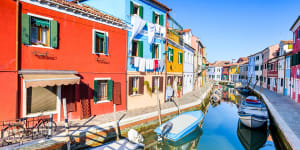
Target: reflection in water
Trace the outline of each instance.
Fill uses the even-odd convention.
[[[266,126],[262,128],[257,128],[251,129],[245,126],[239,121],[238,123],[238,127],[237,134],[240,141],[243,145],[246,150],[256,150],[262,147],[265,143],[267,139],[268,135],[269,134],[267,129]]]
[[[258,129],[250,129],[246,127],[239,123],[238,110],[239,105],[242,99],[245,99],[245,97],[239,94],[235,89],[224,86],[219,86],[219,85],[215,88],[221,88],[222,93],[221,100],[217,103],[212,103],[208,100],[203,101],[200,107],[195,110],[201,110],[205,116],[203,121],[199,128],[178,142],[174,143],[167,141],[160,143],[156,142],[155,133],[153,132],[143,135],[145,139],[146,149],[153,150],[169,150],[167,149],[176,150],[184,150],[201,149],[205,150],[234,149],[245,149],[249,150],[256,149],[275,149],[274,143],[273,143],[271,135],[267,129],[260,128]]]

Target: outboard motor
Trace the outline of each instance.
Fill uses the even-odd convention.
[[[166,135],[171,131],[171,130],[173,126],[173,123],[171,122],[167,122],[163,127],[161,134],[158,139],[160,142],[165,136]]]

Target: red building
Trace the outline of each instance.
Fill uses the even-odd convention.
[[[293,33],[293,53],[291,61],[291,96],[296,102],[300,103],[300,64],[299,66],[300,62],[300,15],[290,29]]]
[[[268,76],[267,83],[267,88],[275,92],[277,92],[277,88],[278,84],[277,82],[278,76],[278,58],[280,57],[276,57],[271,59],[268,61],[268,67],[267,78]]]
[[[1,10],[1,20],[5,20],[0,23],[2,54],[0,62],[1,75],[1,94],[4,95],[0,101],[2,112],[1,110],[0,120],[13,119],[21,117],[32,117],[42,115],[54,114],[55,120],[57,117],[63,118],[62,99],[66,98],[68,114],[71,119],[79,119],[101,114],[109,113],[113,112],[113,101],[119,104],[116,107],[117,111],[126,109],[126,65],[127,30],[125,30],[125,24],[120,20],[96,10],[90,7],[60,0],[45,0],[37,1],[23,0],[19,3],[12,0],[0,1]]]
[[[224,65],[222,71],[222,80],[229,80],[229,72],[230,66],[226,65]]]

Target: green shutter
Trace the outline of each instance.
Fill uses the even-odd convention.
[[[30,16],[26,14],[22,14],[22,43],[28,45],[30,44],[30,30],[31,26],[30,21]]]
[[[155,44],[152,44],[152,58],[155,58]]]
[[[97,102],[98,100],[98,80],[94,80],[94,95],[93,96],[94,102]]]
[[[113,80],[108,80],[107,83],[107,99],[111,101],[112,100],[113,88]]]
[[[180,53],[180,64],[184,63],[183,62],[183,53]]]
[[[153,10],[153,12],[152,15],[153,13],[152,18],[152,23],[155,23],[155,12]]]
[[[104,49],[105,47],[104,52],[106,54],[108,54],[108,36],[109,35],[105,34],[104,43]]]
[[[139,57],[143,57],[143,41],[139,41],[138,46],[138,55]]]
[[[58,46],[58,25],[57,21],[55,21],[51,20],[50,25],[50,46],[54,48],[57,48]]]
[[[161,15],[160,16],[159,22],[161,26],[162,25],[163,27],[164,23],[164,17],[165,16]]]
[[[142,19],[143,17],[143,7],[141,6],[139,6],[139,15]]]
[[[173,58],[174,52],[173,54],[173,49],[170,50],[172,51],[170,51],[172,55],[171,55],[170,59],[171,57],[171,62],[173,62]]]
[[[134,10],[133,6],[133,2],[131,0],[130,3],[130,15],[132,15]]]

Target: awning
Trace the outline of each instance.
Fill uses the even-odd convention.
[[[32,23],[36,25],[36,26],[47,27],[49,28],[49,21],[41,19],[35,18],[33,16],[32,21]]]
[[[25,86],[26,88],[33,87],[38,87],[55,86],[66,85],[79,84],[81,78],[73,74],[23,74],[23,77],[25,82]]]

